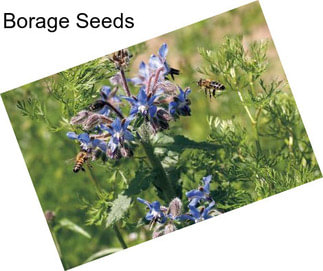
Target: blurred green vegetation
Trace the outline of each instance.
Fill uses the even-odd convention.
[[[56,231],[56,238],[60,246],[64,267],[67,269],[83,263],[92,255],[103,249],[116,248],[121,247],[112,228],[87,224],[88,219],[84,206],[97,200],[97,193],[89,178],[88,174],[93,173],[105,191],[114,193],[115,189],[111,184],[111,177],[119,168],[119,163],[104,165],[100,162],[94,163],[93,170],[76,174],[72,172],[74,158],[78,150],[66,136],[66,130],[57,128],[61,119],[60,113],[63,105],[56,100],[50,95],[46,83],[48,79],[56,79],[56,74],[50,78],[43,79],[2,94],[3,99],[21,149],[23,154],[43,210],[53,210],[56,214],[56,221],[66,218],[80,226],[90,234],[90,238],[64,227]],[[216,51],[227,35],[242,35],[243,46],[253,41],[268,40],[268,57],[269,67],[263,78],[270,80],[275,78],[279,80],[286,80],[285,76],[258,2],[253,3],[156,38],[143,44],[137,52],[132,50],[135,56],[130,67],[131,75],[135,75],[140,60],[147,61],[151,52],[156,52],[161,44],[165,41],[170,47],[168,59],[171,66],[181,70],[181,74],[175,82],[183,87],[190,86],[192,90],[191,99],[192,116],[188,118],[182,118],[171,125],[172,134],[182,134],[197,141],[203,141],[209,138],[214,132],[207,120],[207,116],[216,116],[223,120],[234,120],[247,130],[252,128],[243,107],[237,98],[236,93],[230,92],[216,99],[209,100],[197,85],[198,79],[206,76],[198,72],[198,67],[203,66],[203,60],[199,53],[198,48],[202,48]],[[145,210],[135,204],[129,216],[127,225],[121,225],[121,231],[128,245],[132,246],[150,238],[149,232],[135,226],[139,218],[143,217]],[[46,110],[47,119],[43,122],[24,117],[17,108],[17,101],[32,99],[35,97],[40,101],[37,110],[38,116],[42,114],[42,110]],[[181,176],[186,190],[195,188],[197,183],[189,183],[188,179],[198,180],[205,175],[206,170],[200,167],[195,170],[185,170],[191,166],[188,164],[179,166],[178,170],[185,169]],[[192,159],[192,164],[199,160],[204,154],[200,152],[183,152],[183,162]],[[108,84],[108,75],[103,77],[97,82],[93,83],[93,96],[97,95],[101,86]],[[127,166],[128,174],[134,176],[141,163],[140,158],[134,162],[129,161]],[[268,151],[279,148],[277,143],[272,143],[271,138],[263,138],[262,142]],[[308,178],[319,177],[320,173],[312,152],[308,154],[316,171]],[[153,200],[157,193],[151,188],[142,193],[141,197]],[[291,92],[287,86],[284,90],[289,99],[293,100]],[[66,117],[70,117],[77,112],[67,112]],[[297,124],[304,131],[303,125],[300,120]],[[261,182],[255,189],[262,190]],[[215,196],[224,197],[222,193],[218,192]],[[216,153],[224,157],[226,154]],[[264,194],[262,198],[271,194]],[[236,203],[235,207],[242,206]],[[266,170],[262,173],[266,176]],[[275,179],[275,175],[269,177]],[[248,185],[245,189],[251,189]],[[222,204],[224,211],[226,206]],[[136,154],[139,158],[141,153]],[[207,166],[218,166],[211,164]]]

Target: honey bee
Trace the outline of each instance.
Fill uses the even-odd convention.
[[[92,111],[96,111],[101,110],[106,104],[107,106],[107,102],[106,102],[102,100],[97,100],[88,107],[88,110]]]
[[[211,99],[212,95],[215,99],[217,93],[225,90],[225,86],[219,82],[208,79],[201,79],[197,82],[199,87],[204,88],[205,94],[206,96],[208,93]]]
[[[80,171],[80,170],[85,171],[85,170],[83,166],[85,162],[89,159],[89,152],[85,151],[86,150],[81,150],[77,155],[75,159],[75,164],[73,168],[73,172],[76,173]]]
[[[169,73],[168,71],[167,76],[169,74],[172,78],[174,81],[174,75],[179,75],[180,73],[181,72],[177,69],[170,67],[169,68]],[[169,79],[167,77],[166,75],[166,79]]]

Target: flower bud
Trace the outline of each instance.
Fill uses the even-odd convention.
[[[165,227],[164,232],[164,234],[167,234],[172,232],[176,230],[176,226],[172,223],[168,223]]]
[[[163,231],[155,231],[152,233],[152,237],[153,239],[163,235]]]
[[[99,114],[91,114],[83,124],[83,129],[86,130],[90,130],[96,126],[101,123],[101,115]]]
[[[110,78],[110,80],[109,80],[111,84],[115,86],[120,85],[122,85],[122,78],[120,74],[121,73],[116,73],[115,75]]]
[[[129,63],[130,57],[129,53],[127,49],[122,49],[115,53],[114,52],[110,60],[114,63],[116,68],[119,69],[125,69]]]
[[[158,89],[162,89],[164,94],[171,96],[173,96],[177,94],[177,86],[171,82],[169,81],[161,81],[156,84],[155,88],[158,92]]]
[[[171,214],[173,218],[174,218],[180,215],[182,210],[182,203],[180,199],[179,198],[175,198],[170,202],[168,210],[169,214]]]
[[[53,222],[56,216],[55,212],[48,210],[46,211],[45,212],[45,217],[48,223],[49,223]]]
[[[71,118],[70,123],[72,125],[79,125],[83,123],[88,117],[89,115],[89,111],[85,110],[83,110],[81,111]]]

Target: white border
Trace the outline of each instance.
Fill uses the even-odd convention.
[[[323,181],[319,180],[236,210],[216,218],[98,260],[76,268],[74,270],[201,270],[205,269],[214,270],[323,270],[323,263],[321,257],[323,238],[323,221],[321,211],[323,203]],[[119,49],[170,31],[239,6],[250,1],[187,1],[183,4],[179,1],[119,1],[112,4],[107,1],[55,1],[54,3],[41,1],[7,1],[0,6],[1,13],[6,10],[28,15],[65,15],[72,16],[78,12],[84,11],[94,15],[104,15],[115,14],[122,11],[136,18],[136,28],[125,32],[111,31],[69,31],[53,34],[36,31],[24,32],[20,31],[6,32],[0,26],[1,42],[1,51],[0,84],[1,91],[8,90],[68,68]],[[2,102],[0,103],[1,134],[0,177],[1,181],[0,196],[1,220],[0,227],[0,244],[2,251],[0,264],[1,270],[63,270],[24,162]],[[322,166],[323,158],[323,149],[320,145],[323,137],[321,116],[323,112],[322,99],[321,73],[323,60],[321,27],[323,22],[319,1],[282,1],[262,0],[261,5],[301,114],[318,160]]]

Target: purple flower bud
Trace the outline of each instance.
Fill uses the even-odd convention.
[[[109,81],[110,81],[111,84],[115,86],[120,85],[122,85],[123,81],[122,82],[122,78],[120,74],[121,73],[116,73],[115,75],[111,77]]]
[[[176,96],[178,91],[177,88],[177,86],[170,81],[161,81],[157,83],[155,87],[156,91],[156,93],[159,93],[159,90],[163,92],[164,95],[171,96]]]
[[[152,238],[154,239],[163,235],[163,231],[157,231],[155,230],[152,234]]]
[[[101,115],[94,113],[96,114],[92,114],[86,119],[88,120],[84,121],[83,125],[82,125],[84,130],[90,130],[101,123]]]
[[[178,198],[174,198],[170,203],[168,209],[168,213],[172,216],[170,217],[174,218],[180,215],[182,211],[182,203],[180,199]]]
[[[88,117],[90,113],[90,112],[86,110],[83,110],[81,111],[71,118],[70,123],[72,125],[79,125],[83,124],[83,123]]]
[[[176,227],[173,223],[170,223],[166,224],[164,231],[164,234],[166,234],[176,231]]]
[[[49,223],[53,222],[56,216],[55,212],[48,210],[46,211],[45,212],[45,217],[48,223]]]
[[[107,124],[111,124],[113,121],[109,118],[103,115],[96,113],[94,113],[90,115],[83,124],[83,129],[88,131],[89,130],[90,130],[102,123]]]

